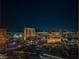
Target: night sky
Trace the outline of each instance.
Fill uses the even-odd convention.
[[[76,31],[76,24],[77,20],[76,15],[77,17],[76,12],[76,8],[77,10],[76,5],[76,0],[6,0],[4,4],[5,7],[2,9],[4,9],[3,12],[4,15],[3,16],[4,19],[2,20],[5,20],[1,22],[6,26],[8,30],[13,31],[18,31],[22,30],[26,27],[33,27],[37,29],[39,31],[59,31],[59,29],[61,29],[65,31]]]

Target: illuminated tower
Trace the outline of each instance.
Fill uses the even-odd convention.
[[[7,37],[7,33],[6,29],[2,28],[0,28],[0,45],[4,45],[6,42]]]
[[[34,28],[24,28],[24,40],[26,40],[30,37],[35,37],[36,36],[36,32]]]

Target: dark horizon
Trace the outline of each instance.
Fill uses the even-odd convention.
[[[3,0],[2,3],[3,1],[2,5],[2,9],[1,13],[2,11],[2,16],[0,20],[1,20],[2,25],[1,26],[5,27],[10,31],[24,31],[22,30],[26,27],[31,27],[35,28],[39,31],[59,31],[60,29],[64,31],[76,31],[77,29],[77,7],[76,9],[77,5],[77,1],[75,0],[59,0],[61,1],[57,0],[16,0],[18,1],[14,0]]]

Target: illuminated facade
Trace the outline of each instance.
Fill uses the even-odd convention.
[[[61,33],[58,32],[53,32],[48,35],[47,44],[58,44],[62,43],[62,42],[61,38],[59,34]]]
[[[76,36],[75,32],[61,32],[63,33],[59,32],[36,32],[41,35],[37,35],[41,37],[41,38],[45,36],[48,38],[44,38],[47,40],[47,44],[54,44],[58,43],[59,44],[63,43],[62,39],[65,38],[72,37],[76,37]]]
[[[2,28],[0,28],[0,45],[4,45],[6,43],[7,37],[7,33],[6,29]]]
[[[36,32],[34,28],[25,28],[24,31],[24,40],[26,40],[30,37],[35,37],[36,36]]]

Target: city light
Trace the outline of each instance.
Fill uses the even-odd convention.
[[[29,53],[29,49],[32,54],[34,52],[35,55],[37,53],[33,51],[37,51],[41,53],[45,53],[48,54],[45,52],[44,51],[50,52],[51,54],[50,50],[54,52],[53,50],[55,50],[59,51],[59,50],[64,48],[65,50],[65,48],[68,49],[69,49],[72,45],[75,50],[74,46],[78,41],[78,35],[74,32],[62,32],[62,35],[61,32],[44,32],[46,31],[42,32],[37,32],[35,28],[24,28],[24,32],[8,32],[4,30],[1,30],[0,33],[0,46],[3,51],[2,46],[4,49],[4,46],[6,50],[14,50],[14,51],[18,49],[19,51],[19,49],[23,49],[23,53],[25,53],[24,50],[28,50]],[[40,49],[45,49],[43,51]],[[58,53],[57,51],[56,55]]]

